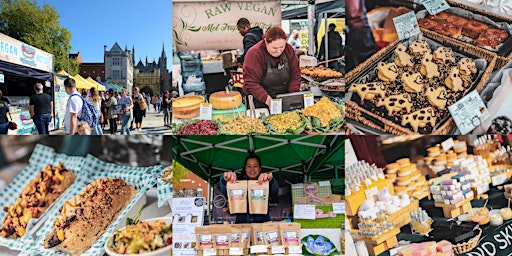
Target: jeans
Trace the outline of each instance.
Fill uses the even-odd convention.
[[[113,119],[109,119],[110,129],[110,134],[115,134],[117,131],[117,118],[111,118]]]
[[[121,120],[122,124],[121,131],[121,135],[125,134],[125,130],[126,132],[126,134],[129,135],[131,134],[130,129],[129,130],[128,124],[130,120],[130,116],[129,114],[127,115],[121,115]]]
[[[164,125],[170,124],[169,115],[169,109],[165,108],[163,109],[164,117]]]
[[[5,122],[5,123],[0,124],[0,134],[7,134],[8,132],[8,128],[9,122]]]
[[[161,111],[161,103],[157,103],[158,113],[162,112]]]
[[[103,135],[103,131],[100,124],[99,123],[94,127],[93,128],[93,135]]]
[[[49,134],[49,131],[48,127],[51,120],[51,114],[37,114],[33,116],[33,121],[37,129],[39,134]]]

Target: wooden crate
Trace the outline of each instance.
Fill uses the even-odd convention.
[[[410,215],[411,212],[418,209],[419,207],[419,201],[415,199],[411,199],[411,203],[407,206],[388,216],[388,221],[393,223],[396,227],[400,228],[410,223],[412,219]]]
[[[358,209],[362,205],[363,201],[367,199],[366,196],[365,191],[372,188],[377,187],[378,190],[381,190],[390,185],[390,194],[393,195],[394,193],[393,187],[391,181],[392,180],[384,179],[373,182],[370,186],[362,185],[358,191],[349,195],[345,197],[346,203],[345,205],[346,215],[353,216],[357,215]]]
[[[458,203],[453,205],[451,204],[437,203],[439,202],[434,203],[435,207],[439,207],[443,208],[443,211],[444,217],[449,218],[453,218],[457,217],[462,214],[468,213],[470,209],[471,211],[471,200],[473,200],[473,197],[464,200]]]
[[[400,233],[400,229],[396,226],[394,229],[389,232],[383,234],[377,238],[376,239],[372,239],[364,238],[363,240],[365,243],[367,247],[368,251],[370,255],[378,255],[385,251],[389,250],[398,243],[396,235]]]

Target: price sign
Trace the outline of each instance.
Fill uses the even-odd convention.
[[[405,14],[393,18],[393,21],[400,41],[401,40],[406,39],[412,37],[412,36],[420,34],[420,30],[414,11],[412,11]]]
[[[332,203],[333,208],[333,212],[337,214],[345,214],[345,203],[341,202],[343,203]]]
[[[450,150],[454,145],[454,143],[453,138],[450,138],[441,143],[441,145],[444,151],[446,152]]]
[[[282,99],[278,98],[279,99],[272,99],[271,102],[270,110],[270,114],[281,114],[282,112]]]
[[[243,255],[243,249],[241,248],[233,248],[233,247],[229,249],[229,255]]]
[[[295,206],[294,204],[293,218],[296,219],[309,219],[314,220],[315,218],[316,208],[315,210],[315,205],[302,205],[296,204]]]
[[[288,246],[289,254],[302,254],[302,246]]]
[[[307,93],[305,94],[304,95],[304,108],[308,107],[314,104],[314,97],[312,93]]]
[[[283,254],[285,253],[285,249],[284,246],[272,246],[271,249],[272,254]]]
[[[253,253],[267,253],[267,245],[254,245],[250,246],[250,252]]]
[[[495,186],[501,185],[508,181],[506,174],[499,174],[501,175],[492,176],[492,185]]]
[[[470,93],[457,102],[450,106],[448,108],[454,120],[462,135],[467,134],[478,126],[486,119],[490,117],[489,112],[477,91],[475,90]]]
[[[444,0],[422,0],[421,3],[431,15],[434,15],[450,8],[450,5]]]
[[[199,118],[202,120],[212,120],[212,104],[208,103],[201,103],[200,106],[200,114]]]

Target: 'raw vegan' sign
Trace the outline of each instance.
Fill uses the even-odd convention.
[[[237,29],[236,22],[241,18],[247,18],[250,22],[252,27],[258,26],[264,30],[272,26],[281,26],[281,10],[280,1],[221,1],[219,2],[173,2],[173,38],[177,51],[206,50],[217,50],[238,49],[243,48],[242,37]]]

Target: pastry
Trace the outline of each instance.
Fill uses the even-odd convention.
[[[377,103],[377,107],[385,106],[386,110],[388,111],[388,115],[392,116],[393,112],[397,112],[405,108],[407,112],[411,112],[412,103],[410,95],[406,93],[403,94],[397,95],[393,95],[383,98],[380,99]]]
[[[437,20],[446,20],[450,15],[449,13],[442,11],[444,12],[440,12],[434,15],[428,15],[427,18]]]
[[[444,35],[449,36],[453,38],[457,38],[462,35],[462,30],[464,29],[460,26],[455,25],[447,23],[436,27],[435,29],[434,27],[434,31]]]
[[[386,173],[391,174],[395,174],[397,171],[399,167],[399,164],[397,163],[391,163],[385,166],[386,168]]]
[[[469,22],[469,20],[460,16],[459,16],[455,14],[450,14],[446,19],[447,22],[454,25],[459,26],[463,26]]]
[[[423,55],[431,52],[430,47],[426,41],[424,40],[417,40],[410,45],[410,53],[414,54],[415,55]]]
[[[88,250],[98,239],[122,210],[130,201],[135,194],[135,190],[122,179],[101,178],[87,185],[80,193],[70,200],[64,203],[59,214],[54,222],[55,229],[45,238],[44,245],[47,249],[51,248],[54,250],[70,254],[81,254]]]
[[[401,167],[409,166],[410,164],[410,159],[408,158],[403,158],[396,161],[396,164],[397,162],[400,166]]]
[[[477,71],[476,66],[472,58],[462,58],[457,64],[457,66],[459,70],[460,75],[467,76],[469,76],[475,74]]]
[[[396,56],[394,63],[399,67],[412,67],[413,65],[412,61],[411,60],[411,56],[406,52],[407,48],[401,43],[399,43],[396,48],[394,52]]]
[[[421,74],[419,73],[404,72],[401,77],[401,78],[404,88],[407,92],[416,93],[423,91],[423,87],[424,83]]]
[[[447,99],[447,92],[445,86],[441,86],[437,88],[429,87],[426,91],[426,95],[429,102],[429,103],[438,108],[443,109],[446,107]]]
[[[0,229],[0,235],[7,238],[16,238],[23,237],[28,223],[31,218],[39,218],[47,208],[51,206],[56,199],[74,182],[76,175],[64,167],[62,163],[55,166],[47,165],[41,170],[34,179],[30,180],[28,184],[23,190],[14,205],[3,207],[7,214]]]
[[[418,132],[418,128],[424,128],[429,122],[431,126],[434,127],[436,122],[437,117],[436,119],[435,113],[432,107],[428,107],[421,109],[409,114],[403,116],[402,119],[401,125],[404,126],[408,124],[410,124],[414,131],[414,132]]]
[[[445,47],[440,47],[434,51],[433,58],[436,61],[440,63],[455,63],[455,60],[453,52],[451,48]]]
[[[356,92],[360,97],[362,102],[365,98],[367,100],[371,100],[377,95],[384,97],[385,95],[385,91],[386,87],[380,82],[372,82],[374,83],[360,84],[354,84],[349,88],[349,92]]]
[[[445,83],[449,89],[450,88],[453,91],[458,92],[456,91],[461,91],[464,89],[463,84],[462,78],[460,77],[459,70],[457,67],[452,67],[452,68],[448,76],[445,80]]]
[[[420,71],[421,74],[424,75],[427,79],[431,79],[435,77],[439,77],[440,75],[437,65],[432,61],[433,56],[429,53],[424,54],[422,60],[422,65]]]
[[[383,81],[386,82],[394,82],[396,79],[398,75],[398,69],[395,63],[389,63],[379,62],[377,66],[378,74],[378,78]]]
[[[488,25],[488,24],[475,20],[470,20],[462,29],[462,34],[471,38],[475,39],[482,33],[491,26]]]
[[[422,19],[418,19],[418,23],[421,28],[423,28],[427,29],[432,30],[438,26],[439,24],[436,20],[428,18],[420,18]]]
[[[501,29],[491,28],[486,30],[482,33],[479,36],[474,42],[474,44],[485,47],[486,46],[491,47],[495,49],[507,39],[509,35],[507,31],[505,31]]]

